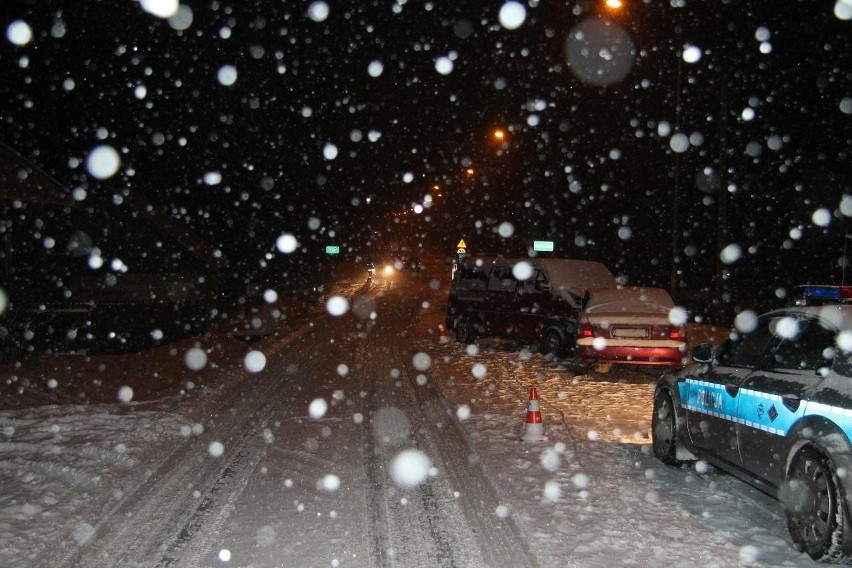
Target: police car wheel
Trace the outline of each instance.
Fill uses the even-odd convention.
[[[785,491],[785,507],[788,528],[795,546],[799,550],[805,552],[815,560],[824,562],[841,563],[849,560],[850,556],[841,550],[845,534],[849,529],[849,516],[834,469],[829,459],[813,447],[805,447],[795,457],[789,471]]]
[[[661,391],[655,396],[652,417],[652,446],[655,457],[665,464],[670,465],[679,465],[683,462],[677,458],[678,435],[676,415],[671,395],[666,391]]]

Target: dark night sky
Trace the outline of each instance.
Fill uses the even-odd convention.
[[[852,111],[841,112],[841,102],[852,106],[852,24],[833,15],[834,1],[787,1],[782,15],[776,2],[657,2],[628,1],[627,9],[611,19],[635,46],[628,74],[615,84],[597,85],[581,80],[566,59],[566,44],[578,24],[603,13],[596,2],[533,2],[520,29],[507,31],[497,20],[502,2],[407,2],[394,11],[391,1],[332,3],[329,18],[319,23],[307,17],[309,2],[190,1],[194,22],[183,32],[129,2],[3,2],[2,28],[21,18],[33,29],[34,39],[21,47],[4,38],[0,46],[0,140],[71,187],[86,186],[93,202],[116,191],[140,192],[162,204],[231,254],[261,255],[283,229],[320,242],[328,235],[307,228],[312,215],[347,244],[361,248],[372,229],[392,235],[400,228],[390,215],[423,196],[434,183],[445,189],[445,200],[403,227],[405,233],[450,249],[460,235],[478,250],[524,253],[533,239],[553,239],[561,256],[600,259],[632,282],[670,287],[674,192],[678,192],[678,276],[675,296],[687,299],[727,292],[734,308],[772,303],[776,288],[815,280],[839,282],[842,250],[849,219],[838,212],[842,196],[851,192]],[[122,172],[102,183],[68,163],[103,142],[122,150]],[[715,285],[719,239],[719,184],[728,187],[721,238],[745,250],[722,290]],[[674,153],[669,143],[676,132],[693,135],[694,144],[683,155]],[[236,66],[239,77],[233,86],[221,86],[215,75],[225,63]],[[703,55],[697,63],[677,62],[684,44],[700,46]],[[828,227],[814,226],[811,214],[822,206],[835,214]],[[436,71],[435,59],[452,54],[454,70],[446,76]],[[502,148],[489,137],[495,126],[509,130]],[[771,52],[762,54],[758,31],[765,27]],[[204,173],[221,172],[221,184],[204,184]],[[495,231],[508,220],[515,230],[508,239]],[[368,65],[381,60],[383,74],[371,78]],[[322,153],[329,141],[339,149],[331,161]],[[472,180],[462,173],[469,163],[477,170]],[[142,100],[133,94],[140,84],[148,91]],[[377,142],[367,140],[370,131],[382,133]],[[755,119],[743,118],[747,108],[755,109]]]

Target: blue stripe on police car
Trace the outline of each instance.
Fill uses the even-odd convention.
[[[796,422],[806,416],[821,416],[837,424],[849,438],[852,433],[852,409],[848,409],[804,400],[795,412],[785,406],[781,396],[745,388],[738,390],[736,397],[730,395],[723,385],[695,379],[687,379],[678,385],[681,400],[685,409],[704,414],[781,436],[787,435]]]

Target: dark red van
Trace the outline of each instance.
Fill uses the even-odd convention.
[[[460,262],[452,280],[446,316],[447,330],[453,330],[459,342],[473,343],[477,337],[497,337],[539,344],[542,352],[562,355],[575,347],[579,316],[590,289],[617,287],[616,279],[606,266],[597,262],[583,260],[548,258],[507,258],[495,257],[466,257]]]

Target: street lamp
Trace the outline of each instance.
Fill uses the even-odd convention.
[[[496,128],[492,134],[494,142],[493,146],[496,151],[496,155],[501,156],[508,151],[509,147],[508,140],[508,136],[505,130],[501,128]]]

